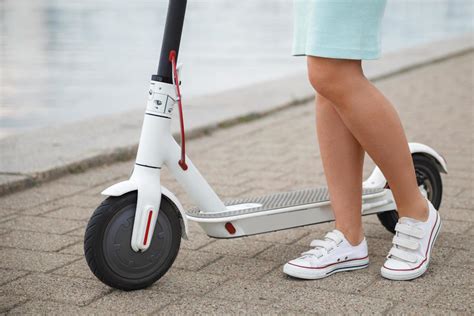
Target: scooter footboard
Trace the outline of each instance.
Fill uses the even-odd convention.
[[[188,219],[199,223],[209,236],[217,238],[232,238],[269,232],[326,222],[334,220],[334,216],[330,204],[327,188],[316,188],[303,190],[273,194],[265,196],[227,202],[226,211],[222,212],[209,214],[195,209],[187,212]],[[363,215],[390,210],[394,208],[393,198],[389,189],[368,189],[364,190],[362,211]]]

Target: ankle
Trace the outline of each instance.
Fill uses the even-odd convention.
[[[399,217],[406,217],[425,222],[426,221],[428,220],[429,216],[429,207],[427,199],[422,196],[421,197],[416,203],[414,203],[409,206],[399,208],[398,213],[399,213]]]
[[[335,228],[345,235],[344,236],[351,246],[356,246],[360,244],[364,239],[365,238],[363,230],[361,227],[359,228],[350,227],[350,228],[341,227],[336,224]]]

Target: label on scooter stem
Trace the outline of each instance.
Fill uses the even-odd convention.
[[[147,103],[147,112],[157,113],[164,114],[166,113],[167,105],[172,102],[167,101],[171,98],[164,94],[154,93],[149,97],[149,99]]]
[[[146,112],[151,114],[162,115],[170,116],[172,112],[175,102],[176,102],[173,97],[175,95],[170,95],[170,93],[174,93],[174,87],[168,84],[164,84],[159,82],[152,82],[150,88],[148,92],[148,98]]]

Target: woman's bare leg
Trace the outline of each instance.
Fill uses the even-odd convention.
[[[428,214],[426,201],[418,189],[411,156],[404,131],[396,110],[377,88],[372,85],[365,77],[362,70],[361,61],[355,60],[346,60],[317,57],[308,57],[308,72],[310,81],[315,90],[334,105],[334,108],[348,129],[383,172],[387,180],[395,198],[399,215],[422,220],[426,220]],[[335,186],[343,185],[341,184],[348,179],[340,178],[341,183]],[[331,157],[327,159],[334,159],[337,157]],[[339,169],[338,165],[332,166]]]
[[[348,241],[353,245],[357,245],[362,241],[364,237],[361,218],[362,172],[365,152],[348,128],[344,124],[332,103],[321,95],[317,94],[316,99],[316,123],[318,139],[323,166],[330,193],[331,204],[336,220],[335,227],[343,233]]]

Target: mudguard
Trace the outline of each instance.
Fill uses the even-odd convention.
[[[444,158],[432,148],[426,145],[419,143],[409,143],[409,149],[412,154],[418,153],[419,154],[423,154],[430,157],[435,161],[439,171],[443,173],[447,173],[447,164]],[[363,183],[363,188],[383,188],[386,184],[386,180],[381,170],[376,166],[371,174]]]
[[[180,214],[180,218],[182,229],[182,239],[188,239],[188,227],[187,218],[183,207],[176,196],[169,190],[165,187],[161,185],[161,194],[167,198],[173,203]],[[120,196],[129,192],[136,191],[138,190],[138,185],[132,180],[127,180],[115,184],[105,189],[101,194],[107,196]]]

